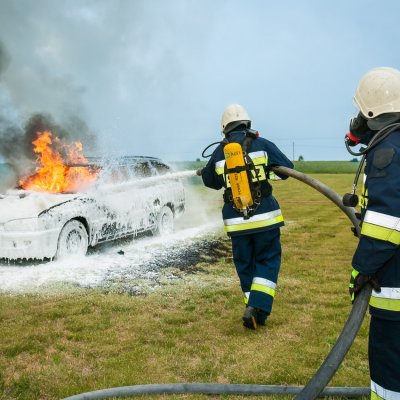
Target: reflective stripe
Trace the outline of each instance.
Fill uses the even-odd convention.
[[[400,400],[400,392],[398,392],[386,389],[371,380],[371,400]]]
[[[254,229],[269,226],[283,222],[283,217],[280,209],[278,209],[273,211],[256,215],[246,220],[242,217],[227,219],[224,220],[225,228],[226,232],[234,232],[243,230]]]
[[[269,171],[269,179],[272,180],[276,181],[281,180],[283,179],[281,178],[272,171]]]
[[[262,285],[256,284],[252,284],[251,289],[253,291],[257,291],[265,293],[273,297],[275,296],[275,290],[272,289],[268,287],[266,287]]]
[[[382,227],[367,223],[363,222],[361,232],[362,235],[389,242],[398,245],[400,244],[400,232],[388,228]]]
[[[216,162],[215,167],[215,172],[218,174],[216,175],[221,175],[225,172],[224,171],[225,160],[221,160],[221,161]]]
[[[361,193],[362,193],[360,197],[359,198],[359,205],[360,207],[365,209],[367,207],[368,201],[368,190],[366,187],[366,182],[367,176],[364,172],[363,179],[363,184]]]
[[[252,160],[255,165],[267,165],[268,158],[266,152],[264,151],[255,151],[257,152],[252,152],[248,154]],[[215,171],[217,175],[221,175],[224,174],[225,162],[225,160],[222,160],[215,163]]]
[[[370,301],[370,305],[376,308],[392,311],[400,311],[400,288],[382,287],[380,294],[373,289],[372,294]]]
[[[244,302],[247,306],[249,300],[250,294],[250,292],[243,292],[244,296]]]
[[[252,159],[254,163],[256,163],[255,160],[258,159],[263,159],[264,161],[264,162],[268,159],[267,154],[265,151],[257,151],[253,152],[249,152],[248,154]]]
[[[255,283],[267,286],[273,289],[276,289],[276,283],[267,279],[259,277],[254,277],[252,283]]]
[[[252,160],[255,165],[267,165],[268,158],[266,152],[262,151],[258,151],[256,152],[252,152],[248,154],[249,156]]]
[[[353,268],[351,274],[352,277],[355,278],[359,275],[359,271],[357,271],[357,270]]]
[[[377,239],[387,241],[396,244],[400,244],[400,218],[385,214],[373,211],[367,210],[362,225],[361,234]]]
[[[365,213],[364,222],[365,222],[383,227],[391,229],[400,231],[400,218],[385,214],[369,210]]]
[[[276,283],[273,282],[264,278],[256,277],[252,280],[251,290],[262,292],[267,294],[273,297],[275,296],[275,293]]]

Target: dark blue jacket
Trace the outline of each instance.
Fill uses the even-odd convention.
[[[367,154],[366,161],[363,193],[360,203],[362,207],[362,225],[360,241],[353,258],[353,267],[358,271],[364,274],[376,274],[382,289],[381,294],[373,291],[370,302],[370,311],[371,315],[385,319],[400,320],[400,130],[392,133]]]
[[[244,219],[242,214],[234,208],[232,203],[225,203],[222,210],[223,217],[226,231],[229,236],[235,236],[278,228],[284,224],[279,204],[273,196],[270,195],[263,198],[255,213],[248,219]],[[258,171],[260,181],[269,179],[272,174],[269,171],[272,166],[282,166],[293,168],[293,163],[271,142],[263,138],[259,138],[253,139],[248,149],[248,153]],[[224,168],[225,164],[225,159],[223,151],[224,145],[220,144],[215,150],[206,166],[202,172],[202,176],[205,186],[218,190],[222,188],[226,188]],[[227,137],[228,141],[242,144],[246,136],[246,131],[239,130],[228,133]],[[285,179],[288,177],[284,175],[280,179]]]

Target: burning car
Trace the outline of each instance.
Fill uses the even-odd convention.
[[[69,255],[84,255],[89,247],[99,243],[148,231],[154,234],[167,234],[173,230],[174,220],[183,213],[185,205],[185,195],[182,183],[171,174],[171,169],[169,165],[154,157],[125,157],[113,159],[85,158],[80,154],[80,150],[73,156],[59,156],[60,152],[51,149],[51,136],[41,135],[38,139],[42,139],[41,144],[47,141],[47,145],[36,152],[40,155],[38,161],[40,165],[34,174],[22,179],[18,188],[10,190],[0,196],[0,259],[30,259],[59,258]],[[37,150],[39,143],[34,143]]]

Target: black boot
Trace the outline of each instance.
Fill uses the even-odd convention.
[[[243,326],[249,329],[255,330],[257,327],[257,310],[254,308],[250,306],[246,306],[242,319],[243,321]]]
[[[257,309],[256,322],[259,325],[264,326],[266,325],[266,321],[269,315],[269,313],[263,310],[259,309]]]

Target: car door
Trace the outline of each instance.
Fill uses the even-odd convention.
[[[110,240],[119,237],[125,236],[132,233],[136,233],[141,230],[141,217],[143,210],[140,191],[136,187],[135,179],[129,172],[129,167],[125,164],[117,164],[109,171],[104,176],[104,185],[105,191],[100,189],[101,195],[99,196],[98,203],[103,210],[106,217],[100,229],[100,240]]]

